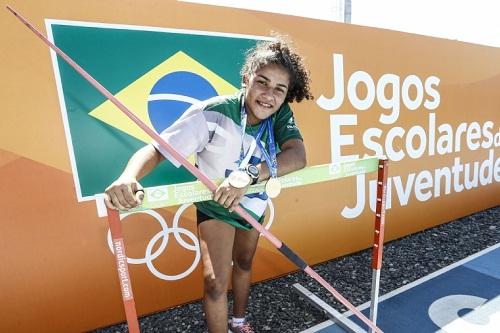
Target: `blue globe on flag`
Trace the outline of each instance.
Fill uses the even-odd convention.
[[[148,114],[151,122],[157,132],[160,133],[166,128],[172,124],[192,105],[196,103],[218,95],[215,89],[206,79],[199,75],[191,72],[184,71],[170,72],[156,82],[151,91],[148,98]]]

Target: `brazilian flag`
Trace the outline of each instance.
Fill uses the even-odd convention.
[[[50,20],[47,25],[49,36],[56,45],[66,53],[148,125],[159,133],[177,119],[191,104],[217,95],[232,94],[239,89],[241,81],[239,72],[244,60],[245,52],[256,44],[259,38],[226,34],[180,30]],[[75,71],[60,58],[54,55],[54,64],[66,134],[69,145],[78,200],[92,199],[95,194],[102,193],[107,186],[121,174],[131,154],[152,140]],[[191,181],[195,179],[183,167],[175,168],[169,161],[165,161],[141,182],[146,187]]]

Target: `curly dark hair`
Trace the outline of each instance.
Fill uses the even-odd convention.
[[[290,79],[289,86],[285,102],[290,103],[294,101],[300,102],[304,99],[311,100],[313,96],[310,91],[310,77],[309,72],[305,67],[303,58],[297,54],[291,43],[282,36],[278,35],[274,35],[274,40],[268,41],[261,41],[253,48],[247,52],[245,62],[241,70],[242,80],[254,73],[264,66],[270,64],[274,64],[282,66],[288,71]]]

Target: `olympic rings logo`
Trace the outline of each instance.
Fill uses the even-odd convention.
[[[194,233],[187,229],[179,227],[179,220],[184,211],[193,204],[190,203],[181,205],[174,216],[171,229],[165,220],[160,214],[153,210],[147,210],[127,213],[119,215],[122,221],[129,215],[141,213],[147,214],[153,217],[160,225],[162,229],[150,239],[147,245],[144,258],[133,258],[127,257],[128,264],[146,264],[151,273],[158,278],[163,280],[170,281],[179,280],[186,277],[194,271],[198,264],[201,258],[201,252],[198,239]],[[189,268],[183,272],[176,275],[168,275],[161,272],[154,266],[153,261],[163,253],[167,246],[170,239],[170,234],[172,234],[177,242],[186,250],[195,252],[195,257]],[[268,231],[274,221],[274,206],[269,198],[268,205],[270,211],[268,223],[264,226]],[[110,250],[114,255],[114,249],[112,243],[111,231],[108,228],[107,237],[107,242]],[[161,244],[153,253],[153,248],[161,238]],[[191,243],[186,242],[181,236],[181,234],[187,236],[191,241]]]

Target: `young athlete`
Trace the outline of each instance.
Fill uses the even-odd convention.
[[[227,288],[231,277],[233,292],[233,317],[229,322],[229,329],[233,332],[254,332],[245,319],[250,286],[252,262],[260,234],[232,210],[239,204],[262,224],[268,198],[276,196],[280,190],[278,177],[306,166],[306,154],[301,135],[296,125],[288,103],[313,98],[309,87],[310,79],[302,59],[284,39],[280,37],[273,41],[261,42],[248,53],[241,71],[242,90],[233,96],[218,96],[191,107],[173,124],[161,133],[162,137],[180,153],[187,157],[196,152],[196,165],[211,179],[226,178],[217,189],[212,201],[196,203],[198,229],[202,258],[204,282],[204,309],[208,330],[213,333],[226,333],[228,329]],[[168,153],[155,142],[137,151],[131,158],[121,176],[105,190],[105,204],[112,209],[127,210],[140,204],[143,194],[139,179],[147,174],[165,158],[178,165]],[[249,186],[258,182],[266,182],[266,192],[256,194],[244,195]]]

